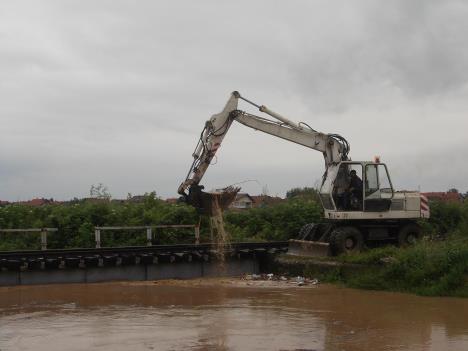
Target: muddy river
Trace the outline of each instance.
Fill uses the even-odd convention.
[[[31,286],[0,288],[0,350],[61,350],[309,350],[468,350],[468,299],[444,298],[426,298],[402,294],[362,291],[324,285],[297,286],[293,283],[229,280],[217,280],[173,282],[115,283],[80,285]]]

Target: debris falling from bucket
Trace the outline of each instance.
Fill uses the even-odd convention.
[[[223,214],[223,210],[227,207],[225,202],[227,196],[232,198],[231,203],[240,188],[227,187],[222,193],[211,193],[211,208],[210,223],[211,235],[215,252],[216,252],[217,257],[223,266],[226,256],[226,252],[230,251],[231,236],[225,229]]]

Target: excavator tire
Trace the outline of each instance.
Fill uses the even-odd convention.
[[[308,223],[303,226],[302,227],[299,232],[297,239],[300,240],[313,240],[313,238],[311,236],[313,229],[316,224],[312,223]]]
[[[398,237],[398,243],[400,247],[406,247],[414,244],[417,240],[421,238],[422,234],[422,232],[420,226],[415,223],[411,223],[404,226],[399,230]]]
[[[362,233],[355,227],[348,226],[346,227],[339,227],[333,230],[330,237],[330,243],[332,247],[333,252],[337,255],[342,254],[347,254],[359,252],[363,249],[364,241]]]

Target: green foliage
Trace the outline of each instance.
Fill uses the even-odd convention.
[[[378,270],[366,270],[357,275],[352,276],[347,282],[349,286],[359,288],[413,292],[422,295],[438,296],[449,295],[464,295],[466,275],[468,271],[468,239],[454,239],[443,242],[421,242],[411,248],[395,250],[391,260]]]
[[[25,228],[58,227],[58,232],[48,234],[48,248],[94,247],[94,226],[136,226],[166,224],[197,224],[200,218],[192,207],[181,204],[170,205],[157,198],[155,193],[145,194],[143,201],[138,203],[113,201],[106,199],[78,200],[64,204],[52,204],[36,207],[16,204],[0,207],[0,228]],[[9,233],[0,235],[0,250],[27,249],[40,249],[39,233]],[[135,245],[143,245],[147,242],[144,230],[125,232],[101,232],[101,238],[104,246]],[[155,233],[156,241],[160,243],[186,243],[193,242],[194,238],[193,229],[162,229]]]
[[[464,221],[464,224],[468,224],[468,204],[466,201],[464,204],[456,203],[449,203],[439,202],[431,202],[430,207],[431,213],[431,217],[427,223],[430,227],[430,229],[440,234],[445,234],[455,231]]]
[[[77,200],[64,204],[53,204],[36,207],[15,204],[0,208],[0,228],[56,227],[60,230],[56,233],[48,233],[48,248],[94,247],[94,226],[130,226],[168,224],[197,224],[201,219],[201,239],[206,242],[210,240],[210,232],[208,219],[199,217],[193,207],[182,204],[169,204],[157,198],[155,193],[145,194],[141,202],[131,202],[131,197],[126,201],[111,201],[107,198],[97,198],[85,200]],[[230,233],[233,241],[287,240],[296,236],[302,226],[307,223],[320,221],[322,208],[313,199],[297,195],[285,202],[267,207],[249,209],[244,211],[228,211],[225,215],[226,230]],[[135,245],[145,245],[145,231],[138,231],[119,232],[101,231],[102,246]],[[16,234],[0,234],[0,250],[23,249],[38,249],[40,245],[38,234],[14,233]],[[193,229],[168,229],[159,229],[155,234],[155,243],[162,244],[189,243],[193,241]]]
[[[389,257],[392,257],[398,252],[399,248],[393,245],[389,245],[387,246],[370,249],[358,254],[344,255],[337,257],[338,260],[346,263],[363,264],[369,265],[380,264],[382,259]]]
[[[313,200],[318,203],[320,203],[319,195],[316,189],[309,187],[302,187],[304,188],[296,187],[298,188],[293,188],[286,192],[286,199],[300,198],[305,199]]]
[[[245,211],[230,211],[225,216],[226,229],[232,236],[235,240],[286,240],[296,237],[301,227],[307,223],[319,221],[321,216],[321,208],[315,201],[301,198],[291,200],[274,206],[262,208],[256,208]]]
[[[107,186],[101,183],[97,184],[99,185],[92,185],[90,189],[90,196],[94,198],[103,199],[111,199],[111,195],[108,190]]]

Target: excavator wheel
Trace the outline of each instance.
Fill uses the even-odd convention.
[[[398,243],[400,247],[404,247],[412,245],[419,239],[420,239],[422,234],[420,226],[415,223],[411,223],[404,226],[399,230],[398,237]]]
[[[317,225],[313,223],[307,223],[309,224],[305,224],[300,230],[298,235],[297,240],[313,240],[314,227]]]
[[[349,226],[350,227],[339,227],[333,230],[331,234],[330,241],[334,254],[338,255],[341,254],[348,254],[361,251],[363,247],[364,243],[363,235],[357,228]]]

